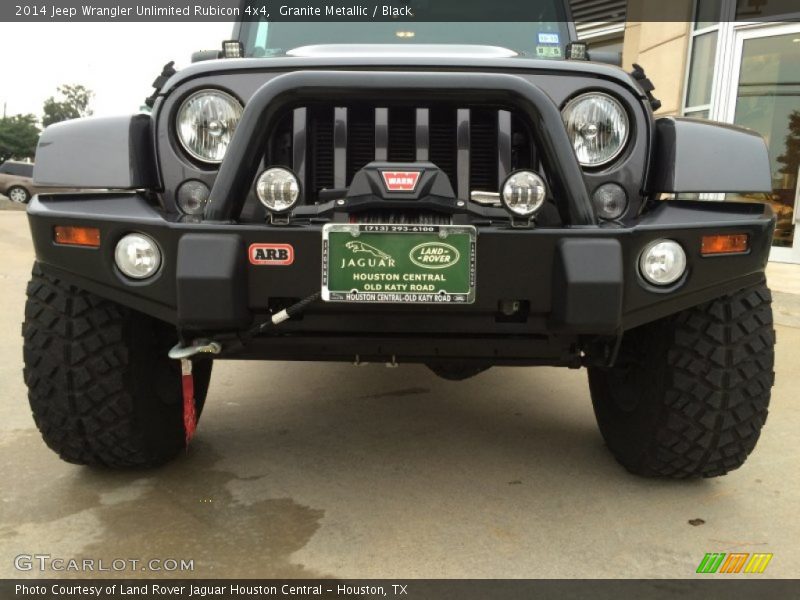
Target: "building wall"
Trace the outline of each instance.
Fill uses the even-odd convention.
[[[623,67],[630,72],[634,63],[640,64],[656,87],[655,96],[663,102],[659,115],[679,115],[682,109],[687,57],[692,16],[693,0],[628,0],[627,21],[625,31],[623,54]],[[668,16],[671,20],[678,16],[682,21],[660,21]]]

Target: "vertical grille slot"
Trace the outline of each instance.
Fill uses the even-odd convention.
[[[446,108],[431,108],[429,112],[429,160],[435,164],[446,173],[455,190],[456,182],[456,110]]]
[[[347,179],[348,185],[357,172],[376,158],[376,130],[375,111],[367,107],[350,108],[348,116],[347,171]]]
[[[416,159],[416,141],[415,137],[416,119],[415,109],[402,107],[398,108],[390,109],[388,129],[389,137],[388,160],[391,162],[414,162]]]
[[[470,131],[470,190],[493,191],[498,190],[498,110],[473,109],[471,114]]]
[[[333,166],[334,160],[333,125],[333,107],[309,109],[310,143],[311,165],[312,169],[309,175],[310,183],[309,188],[313,190],[314,200],[321,189],[333,188],[334,172]],[[307,203],[313,198],[306,198]]]

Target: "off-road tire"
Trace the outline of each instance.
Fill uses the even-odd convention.
[[[771,388],[774,382],[774,333],[770,290],[762,283],[624,333],[616,368],[589,368],[589,381],[593,404],[600,430],[609,448],[618,461],[632,473],[652,477],[684,478],[720,476],[741,466],[754,448],[767,417]]]
[[[167,352],[178,339],[174,327],[46,275],[36,263],[28,286],[23,329],[24,377],[35,422],[47,445],[69,463],[117,468],[151,467],[164,463],[175,456],[184,446],[183,406],[179,363],[168,358]],[[211,360],[195,361],[194,370],[197,415],[202,410],[211,374]]]

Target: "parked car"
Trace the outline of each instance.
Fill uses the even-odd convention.
[[[33,164],[8,160],[0,166],[0,194],[6,195],[10,200],[16,203],[24,204],[28,203],[31,197],[37,192],[36,187],[33,183]]]
[[[160,77],[151,115],[76,120],[52,126],[42,134],[37,155],[37,178],[46,183],[118,190],[59,201],[41,195],[27,208],[36,252],[24,323],[25,378],[36,422],[47,444],[68,462],[113,467],[153,466],[174,458],[192,435],[207,394],[213,359],[421,363],[446,380],[463,380],[495,365],[585,368],[600,430],[617,461],[638,475],[679,478],[720,476],[742,465],[760,437],[773,384],[774,338],[770,295],[764,275],[776,222],[771,206],[760,203],[661,200],[663,194],[772,191],[765,141],[753,131],[701,121],[654,116],[655,99],[645,75],[591,60],[567,20],[567,2],[548,0],[552,22],[460,24],[414,22],[398,33],[396,24],[249,22],[238,25],[222,56]],[[283,391],[267,384],[263,399]],[[531,388],[532,403],[545,395]]]
[[[9,160],[0,165],[0,194],[7,196],[13,202],[26,205],[34,195],[41,193],[57,193],[71,191],[76,191],[72,188],[45,186],[33,182],[34,163],[29,163]]]

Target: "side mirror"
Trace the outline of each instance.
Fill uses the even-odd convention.
[[[589,50],[589,60],[591,61],[598,62],[621,67],[622,65],[622,52],[597,51]]]
[[[201,50],[192,53],[191,58],[191,62],[194,63],[217,59],[220,58],[220,50]]]

